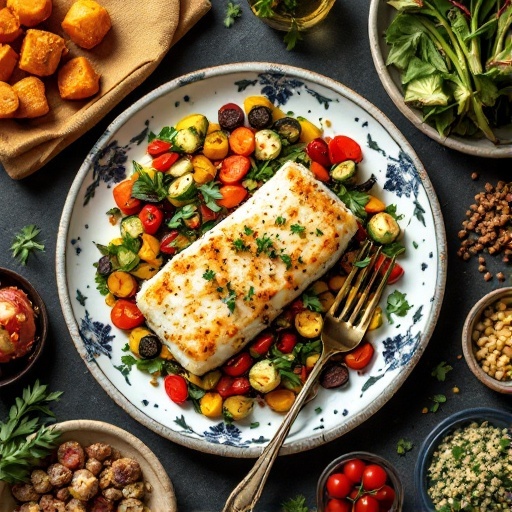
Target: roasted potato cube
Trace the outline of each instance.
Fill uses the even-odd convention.
[[[27,27],[33,27],[49,18],[52,12],[52,0],[7,0],[7,7],[13,11],[18,16],[20,24]]]
[[[14,69],[18,60],[18,54],[8,45],[0,45],[0,81],[7,82],[11,76]]]
[[[58,86],[60,95],[63,99],[74,100],[79,100],[87,98],[94,95],[99,91],[99,83],[100,75],[96,73],[89,60],[84,57],[78,57],[68,61],[58,72]]]
[[[0,118],[9,118],[13,117],[19,105],[19,100],[17,95],[13,88],[8,83],[4,82],[0,82]]]
[[[103,39],[111,27],[111,20],[107,10],[99,4],[93,0],[77,0],[71,7],[67,13],[61,25],[63,29],[74,43],[83,48],[90,49],[99,44]]]
[[[13,85],[13,88],[19,99],[19,106],[17,111],[15,112],[14,117],[19,118],[33,118],[42,116],[49,112],[49,107],[46,96],[44,83],[38,78],[34,76],[30,76],[21,80]]]
[[[28,29],[23,41],[20,54],[19,68],[32,74],[38,76],[48,76],[53,74],[56,70],[59,64],[62,55],[66,54],[67,50],[64,39],[56,34],[46,31],[35,29]]]
[[[0,9],[0,43],[8,43],[12,42],[19,37],[22,33],[20,26],[20,22],[16,14],[12,12],[9,8],[5,7]]]

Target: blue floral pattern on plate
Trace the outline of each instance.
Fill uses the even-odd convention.
[[[381,407],[392,389],[397,389],[412,370],[428,342],[440,308],[445,282],[445,236],[439,206],[426,174],[412,149],[390,122],[368,102],[343,86],[324,77],[286,66],[255,64],[241,64],[201,71],[182,77],[142,99],[118,118],[91,152],[77,177],[64,210],[62,223],[67,234],[57,255],[59,290],[63,310],[77,349],[93,374],[116,401],[139,421],[167,438],[199,450],[230,456],[257,456],[271,437],[281,419],[281,415],[259,407],[253,417],[236,425],[208,419],[196,413],[190,405],[178,406],[169,400],[161,386],[150,386],[149,376],[133,369],[128,376],[121,363],[127,335],[110,325],[108,308],[95,286],[93,265],[100,257],[94,243],[106,243],[118,234],[118,227],[109,225],[106,213],[113,205],[111,187],[130,174],[132,160],[143,160],[147,133],[175,123],[190,112],[201,112],[215,122],[218,108],[228,102],[242,103],[247,95],[264,95],[276,105],[323,127],[325,135],[344,133],[359,141],[364,150],[364,159],[360,166],[361,179],[376,176],[375,190],[380,191],[386,204],[396,204],[403,233],[402,242],[408,250],[401,261],[407,277],[396,285],[407,297],[413,309],[400,321],[369,333],[377,354],[374,363],[351,377],[350,386],[335,391],[321,390],[317,398],[300,413],[283,448],[284,453],[300,451],[328,441],[356,427],[371,412]],[[346,395],[343,403],[351,405],[339,410],[339,395]],[[80,239],[80,251],[70,249]]]

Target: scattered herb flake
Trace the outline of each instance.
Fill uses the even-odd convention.
[[[431,374],[434,377],[439,381],[445,381],[446,377],[446,374],[453,369],[452,366],[443,361],[443,362],[439,363],[433,370]]]
[[[413,446],[414,446],[412,442],[402,438],[398,441],[397,446],[397,453],[400,455],[405,455],[406,453],[407,452],[412,450]]]
[[[202,276],[205,280],[210,281],[212,281],[215,277],[215,272],[211,269],[207,269],[203,274]]]
[[[224,21],[224,27],[229,28],[234,24],[236,19],[242,15],[242,10],[240,4],[229,1],[227,4],[226,9]]]
[[[394,323],[391,315],[396,315],[402,317],[404,317],[412,306],[407,302],[406,298],[406,294],[396,290],[388,296],[386,308],[386,313],[389,323],[392,324]]]

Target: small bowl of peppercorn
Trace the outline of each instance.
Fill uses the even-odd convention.
[[[476,377],[484,384],[491,389],[498,392],[512,395],[512,287],[503,287],[495,290],[487,294],[476,303],[467,316],[462,333],[462,345],[464,356],[469,367]]]

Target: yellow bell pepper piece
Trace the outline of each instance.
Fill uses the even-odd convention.
[[[139,258],[144,261],[152,265],[160,267],[162,264],[163,259],[158,257],[160,250],[160,241],[155,237],[146,233],[143,233],[141,239],[142,237],[142,245],[138,253]]]

